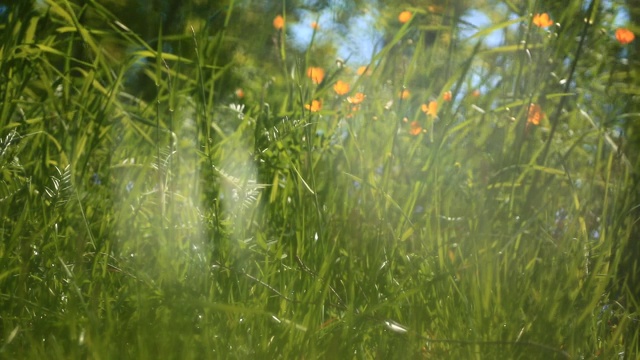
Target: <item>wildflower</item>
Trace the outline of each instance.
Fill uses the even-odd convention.
[[[353,95],[355,96],[352,97],[348,97],[347,99],[349,103],[354,104],[358,104],[362,103],[366,96],[364,93],[359,92]]]
[[[101,183],[101,180],[98,174],[96,173],[94,173],[91,177],[93,184],[98,185],[102,184]]]
[[[533,23],[537,26],[543,28],[551,26],[554,22],[552,21],[547,13],[544,13],[540,14],[536,14],[533,19]]]
[[[443,100],[447,102],[451,101],[452,99],[452,95],[451,91],[446,91],[443,95]]]
[[[273,25],[276,30],[280,30],[284,27],[285,23],[284,19],[281,15],[277,15],[274,19],[273,21]]]
[[[349,92],[350,88],[350,85],[347,83],[340,80],[339,80],[334,84],[333,88],[335,92],[339,95],[343,95]]]
[[[412,13],[409,11],[403,11],[399,14],[398,19],[400,23],[405,23],[412,19]]]
[[[422,104],[421,106],[421,110],[426,114],[430,116],[436,117],[437,113],[438,105],[436,101],[430,101],[428,105],[426,104]]]
[[[480,90],[476,89],[472,92],[471,96],[472,95],[473,97],[477,97],[476,98],[480,96]]]
[[[408,99],[410,96],[410,91],[408,89],[404,89],[400,94],[401,99]]]
[[[311,26],[312,29],[317,30],[319,29],[319,26],[317,22],[315,21],[313,21],[310,26]]]
[[[318,67],[311,67],[307,69],[307,76],[312,79],[313,83],[319,84],[323,81],[325,74],[324,70],[322,68]]]
[[[419,135],[422,131],[423,130],[419,122],[417,121],[412,121],[410,125],[411,129],[410,127],[409,133],[414,136],[415,136]]]
[[[237,97],[241,99],[244,98],[244,92],[242,88],[237,88],[235,91],[236,98]]]
[[[361,66],[357,69],[357,73],[360,77],[361,76],[364,74],[368,75],[369,77],[371,74],[371,70],[369,66]]]
[[[635,36],[633,32],[628,29],[624,28],[618,28],[615,33],[615,36],[617,40],[620,44],[625,45],[631,43],[635,38]]]
[[[312,112],[319,112],[322,106],[322,102],[318,100],[312,100],[311,104],[305,104],[305,108],[311,111]]]
[[[356,112],[358,112],[360,109],[360,105],[353,105],[355,106],[351,107],[349,113],[345,116],[348,118],[352,118]]]
[[[542,111],[541,107],[537,104],[531,104],[529,105],[527,122],[528,124],[530,123],[536,126],[540,124],[540,121],[543,116],[544,118],[544,114]]]
[[[245,105],[239,104],[230,104],[229,106],[231,110],[237,113],[237,118],[241,120],[244,118],[244,114],[243,111],[245,107]]]

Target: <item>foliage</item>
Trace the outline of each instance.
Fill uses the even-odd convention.
[[[299,50],[288,41],[297,14],[292,1],[255,7],[233,0],[199,13],[200,1],[180,9],[182,22],[149,24],[154,31],[133,28],[116,14],[125,10],[92,2],[48,1],[15,3],[5,14],[0,45],[0,233],[1,356],[11,358],[451,358],[637,358],[640,345],[637,297],[623,280],[634,264],[623,257],[636,232],[638,152],[626,151],[624,128],[638,119],[637,98],[640,93],[631,42],[616,40],[615,12],[576,1],[553,11],[509,1],[488,11],[496,23],[478,30],[465,19],[466,2],[450,9],[444,5],[383,7],[378,14],[384,42],[365,65],[335,59],[336,47],[322,35],[332,25],[316,21],[308,48]],[[587,21],[564,25],[574,9],[586,12]],[[486,36],[503,33],[499,46],[484,45]],[[306,9],[320,11],[332,2],[315,2]],[[257,37],[247,41],[247,28]],[[353,2],[357,10],[369,5]]]

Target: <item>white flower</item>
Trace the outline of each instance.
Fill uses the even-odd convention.
[[[245,106],[246,105],[240,104],[231,104],[229,105],[230,109],[231,109],[237,113],[238,113],[237,115],[238,119],[242,120],[244,117],[243,111]]]

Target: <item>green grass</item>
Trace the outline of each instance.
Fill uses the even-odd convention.
[[[621,118],[638,116],[619,112],[639,89],[616,56],[619,46],[611,36],[611,19],[602,13],[596,25],[572,24],[540,30],[526,13],[517,22],[519,30],[509,30],[504,45],[493,48],[475,44],[480,37],[462,40],[450,36],[465,24],[435,20],[425,29],[425,11],[391,34],[385,47],[373,58],[370,75],[356,76],[354,67],[339,67],[321,56],[322,42],[300,53],[286,46],[286,32],[274,32],[270,18],[251,20],[273,33],[277,46],[248,42],[234,52],[240,38],[238,27],[247,9],[231,4],[223,12],[225,31],[163,34],[150,43],[117,23],[109,11],[91,1],[83,8],[66,1],[51,1],[47,14],[18,5],[8,14],[0,42],[0,238],[0,358],[182,358],[388,358],[539,359],[637,357],[640,342],[636,299],[613,289],[625,244],[632,240],[633,162],[618,150],[613,133]],[[546,115],[539,126],[526,123],[529,103],[540,104]],[[309,65],[325,67],[325,81],[314,85],[305,74]],[[352,84],[350,94],[338,97],[331,87],[339,78]],[[419,105],[438,100],[438,117],[424,115]],[[356,111],[345,97],[363,92],[367,96]],[[314,99],[324,100],[319,113],[304,108]],[[427,131],[416,136],[409,134],[413,120]],[[505,31],[511,23],[505,16],[492,30]],[[405,100],[398,96],[405,86],[412,94]],[[235,97],[235,88],[244,88],[245,99]],[[447,90],[453,92],[453,101],[443,101]],[[162,52],[168,43],[176,52]]]

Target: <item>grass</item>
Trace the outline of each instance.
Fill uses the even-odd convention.
[[[80,7],[66,1],[48,1],[48,12],[32,12],[29,5],[14,5],[7,17],[1,39],[0,219],[0,282],[1,356],[11,358],[514,358],[636,358],[639,345],[637,300],[613,289],[622,255],[633,231],[633,162],[618,150],[613,133],[622,118],[633,89],[610,34],[597,29],[612,24],[603,12],[596,27],[580,23],[542,30],[523,13],[514,32],[507,18],[492,27],[507,34],[504,45],[488,48],[472,39],[456,39],[450,35],[465,24],[455,22],[423,27],[429,15],[416,8],[414,20],[398,27],[370,64],[370,74],[358,75],[349,67],[327,66],[324,81],[316,85],[306,75],[306,67],[330,64],[316,52],[321,42],[300,53],[286,46],[287,31],[273,31],[275,43],[262,64],[255,61],[264,49],[232,50],[237,44],[241,5],[231,5],[220,15],[226,30],[212,34],[203,29],[184,34],[159,34],[148,43],[96,2]],[[530,103],[539,104],[545,114],[538,126],[528,122]],[[339,78],[350,83],[351,93],[338,97],[331,88]],[[438,102],[438,116],[426,115],[419,106],[432,100]],[[346,99],[358,91],[367,95],[359,106]],[[323,100],[320,112],[305,108],[313,99]],[[425,131],[411,136],[412,123]],[[233,95],[241,87],[247,97]],[[452,101],[443,98],[450,88]]]

